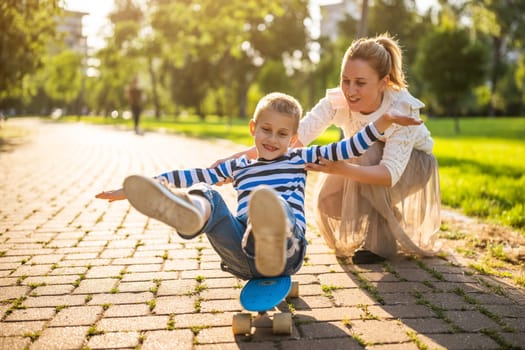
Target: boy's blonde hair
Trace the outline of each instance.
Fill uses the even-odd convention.
[[[342,65],[342,70],[348,60],[357,59],[361,59],[367,61],[371,67],[375,70],[381,79],[388,75],[390,78],[389,86],[395,90],[400,90],[407,87],[405,76],[403,71],[402,52],[398,43],[389,33],[385,33],[372,38],[360,38],[354,41],[347,50],[343,58]]]
[[[299,122],[302,116],[302,107],[298,100],[291,96],[283,93],[277,92],[272,92],[262,97],[259,101],[256,107],[253,117],[254,122],[257,123],[258,118],[263,111],[270,110],[283,114],[290,116],[294,119],[294,127],[293,132],[297,133]]]

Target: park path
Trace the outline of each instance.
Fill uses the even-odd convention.
[[[278,336],[259,329],[250,336],[233,336],[231,329],[231,316],[242,310],[237,298],[243,282],[220,270],[218,257],[204,236],[185,242],[170,228],[138,213],[125,201],[110,204],[94,198],[95,192],[120,187],[123,177],[132,173],[153,175],[171,168],[203,166],[242,148],[225,141],[209,142],[160,133],[147,133],[140,137],[127,130],[76,123],[56,123],[34,119],[10,119],[7,123],[31,131],[22,143],[0,145],[0,349],[303,349],[514,349],[525,348],[525,291],[488,277],[476,275],[461,265],[444,259],[404,260],[360,267],[337,260],[316,231],[311,208],[307,208],[309,246],[305,265],[294,278],[300,283],[300,296],[280,305],[281,310],[294,313],[294,326],[292,335]],[[234,205],[234,193],[228,185],[220,188],[229,205]],[[311,197],[313,183],[309,183],[307,196]]]

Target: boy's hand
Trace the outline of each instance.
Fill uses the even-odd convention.
[[[126,197],[122,188],[117,190],[104,191],[99,193],[94,197],[101,199],[105,199],[111,202],[119,200],[123,200],[127,198]]]
[[[214,168],[218,166],[220,164],[235,157],[235,156],[236,155],[221,159],[220,159],[214,162],[209,168]],[[213,185],[220,186],[231,183],[234,181],[231,179],[226,179],[224,180],[216,183]]]

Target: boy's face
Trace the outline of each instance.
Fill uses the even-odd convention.
[[[256,124],[252,119],[250,122],[250,132],[254,139],[255,145],[257,152],[257,157],[267,160],[273,160],[285,154],[290,146],[297,140],[297,133],[294,129],[295,125],[293,117],[271,110],[265,110],[260,113]]]

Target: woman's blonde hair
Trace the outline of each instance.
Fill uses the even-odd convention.
[[[388,75],[390,79],[389,86],[396,90],[399,90],[407,87],[402,64],[402,52],[398,43],[390,34],[385,33],[372,38],[360,38],[352,42],[351,46],[347,50],[343,58],[342,65],[342,70],[348,60],[361,59],[367,62],[377,73],[381,80]]]
[[[298,128],[299,122],[302,116],[302,107],[298,100],[291,96],[283,93],[277,92],[272,92],[262,97],[259,101],[257,105],[253,116],[253,120],[257,123],[258,118],[261,113],[266,110],[272,110],[289,116],[294,119],[294,128],[293,132],[296,133]]]

